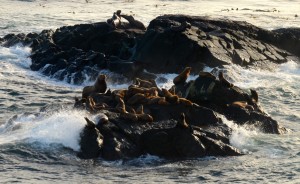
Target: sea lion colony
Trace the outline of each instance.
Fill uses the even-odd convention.
[[[194,81],[186,82],[190,74],[191,67],[186,67],[179,75],[175,77],[173,81],[174,85],[169,90],[162,88],[161,90],[157,85],[155,80],[143,80],[135,77],[133,84],[127,87],[129,89],[121,89],[112,91],[109,89],[107,90],[106,76],[102,74],[99,75],[94,85],[84,87],[82,93],[82,99],[76,98],[74,107],[85,109],[89,112],[95,114],[101,110],[105,110],[120,113],[120,117],[133,122],[150,122],[154,121],[153,116],[149,113],[144,111],[144,106],[147,105],[156,104],[164,106],[168,105],[169,106],[176,104],[182,104],[185,106],[201,105],[201,102],[197,104],[186,98],[189,94],[182,98],[182,92],[179,87],[183,85],[188,86],[185,93],[189,93],[190,88],[193,88]],[[249,102],[236,100],[226,104],[221,105],[225,107],[234,107],[244,109],[251,111],[257,110],[257,106],[258,96],[256,90],[251,90],[252,97]],[[225,79],[222,72],[219,72],[219,81],[222,86],[226,88],[231,88],[234,86]],[[199,78],[204,79],[209,78],[215,80],[217,80],[215,76],[208,72],[199,72]],[[183,112],[178,122],[185,122],[180,126],[184,127],[188,127],[186,122],[184,113]],[[214,89],[209,87],[206,91],[207,95]]]

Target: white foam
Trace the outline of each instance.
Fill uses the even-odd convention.
[[[89,116],[85,112],[73,110],[62,110],[62,111],[54,113],[50,115],[41,115],[37,116],[31,115],[18,117],[13,123],[13,124],[8,126],[7,124],[12,122],[8,122],[5,124],[0,126],[0,144],[4,144],[16,142],[27,142],[32,143],[37,142],[45,146],[48,146],[52,144],[59,144],[77,151],[80,149],[79,142],[79,137],[82,130],[86,123],[84,119],[85,116]]]
[[[232,129],[232,132],[230,136],[230,144],[239,149],[245,152],[247,152],[255,145],[254,140],[253,138],[259,134],[259,132],[255,130],[250,130],[245,126],[240,126],[228,120],[224,117],[222,117],[223,122],[227,125]]]

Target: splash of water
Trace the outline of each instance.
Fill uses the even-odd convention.
[[[77,151],[80,149],[79,143],[80,133],[84,127],[86,123],[83,117],[88,115],[85,112],[73,110],[64,110],[57,112],[50,115],[44,114],[36,115],[32,115],[18,116],[15,120],[6,122],[7,123],[0,126],[0,144],[4,144],[18,142],[22,142],[33,143],[37,142],[45,146],[48,146],[52,144],[59,144]]]

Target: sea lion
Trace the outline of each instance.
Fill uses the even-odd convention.
[[[128,113],[126,110],[125,104],[123,99],[121,98],[120,97],[118,103],[115,108],[119,113]]]
[[[179,104],[183,104],[187,106],[193,106],[193,102],[192,102],[189,100],[185,98],[179,98]]]
[[[111,25],[113,28],[117,28],[121,26],[121,17],[120,15],[121,11],[119,10],[116,12],[114,12],[112,18],[108,19],[107,18],[107,23]]]
[[[149,114],[137,114],[137,117],[139,121],[144,122],[153,122],[153,117]]]
[[[147,104],[154,104],[165,105],[169,105],[170,103],[166,101],[166,98],[164,97],[152,97],[154,98],[149,98],[147,102]]]
[[[105,93],[106,89],[107,89],[106,76],[107,75],[100,74],[97,78],[97,79],[94,85],[92,86],[87,86],[83,88],[82,94],[82,98],[86,98],[94,93]]]
[[[92,113],[96,111],[95,110],[94,108],[96,103],[94,102],[93,98],[92,98],[89,96],[86,101],[86,109],[87,111]]]
[[[256,90],[252,89],[250,89],[252,101],[256,103],[258,102],[258,94]]]
[[[186,122],[185,115],[184,113],[181,113],[180,117],[176,125],[177,128],[188,129],[189,128],[189,124]]]
[[[228,81],[224,78],[223,72],[220,71],[218,76],[219,78],[219,80],[221,83],[222,84],[226,87],[228,88],[232,88],[234,85]]]
[[[126,15],[123,14],[119,16],[122,17],[128,21],[130,25],[130,28],[135,28],[143,30],[147,30],[146,29],[145,25],[141,22],[137,20],[136,21],[132,15]]]
[[[121,113],[120,117],[127,120],[134,121],[132,122],[137,122],[138,120],[138,118],[136,114],[130,113]]]
[[[186,67],[180,74],[173,79],[173,83],[176,85],[185,83],[190,74],[191,70],[191,67]]]
[[[140,87],[146,88],[157,87],[155,80],[151,79],[152,80],[143,80],[139,78],[135,78],[135,85],[139,86]]]
[[[177,104],[179,101],[179,97],[177,95],[173,95],[167,90],[163,88],[162,89],[163,96],[167,99],[165,100],[171,104]]]
[[[104,124],[108,123],[109,121],[108,117],[105,115],[105,114],[101,113],[97,115],[96,118],[98,123],[97,124],[97,125]]]
[[[158,94],[158,89],[155,87],[148,88],[136,87],[132,87],[128,89],[127,96],[129,97],[139,93],[144,95],[148,97],[149,96],[157,96]]]
[[[247,105],[249,104],[245,101],[236,101],[231,104],[227,105],[229,108],[229,106],[241,108],[246,109],[253,111],[254,109],[254,107],[250,105]]]
[[[146,96],[145,95],[141,93],[138,93],[134,95],[127,100],[127,103],[131,105],[138,104],[147,103],[147,101],[148,101]]]

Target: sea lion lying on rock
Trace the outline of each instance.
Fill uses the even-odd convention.
[[[100,74],[97,78],[97,79],[94,85],[92,86],[87,86],[83,88],[82,97],[83,99],[87,99],[86,98],[94,93],[105,93],[105,92],[107,88],[106,80],[106,76],[102,74]]]
[[[187,82],[183,79],[179,84],[176,80],[174,87],[177,94],[178,93],[183,94],[184,97],[193,102],[206,107],[213,109],[213,110],[225,115],[228,119],[233,120],[237,123],[242,124],[248,123],[253,124],[257,121],[262,121],[264,125],[262,129],[264,132],[271,133],[278,133],[282,132],[279,127],[278,123],[267,115],[263,110],[259,104],[258,95],[256,91],[250,88],[250,93],[234,85],[226,80],[222,72],[219,72],[218,79],[215,76],[208,72],[200,72],[198,78],[191,80]],[[185,70],[175,78],[181,78]],[[237,116],[237,109],[243,115]]]

